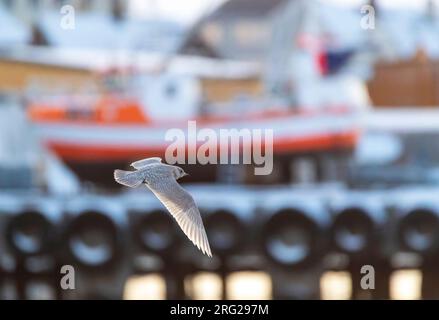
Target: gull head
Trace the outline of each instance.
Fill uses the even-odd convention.
[[[182,168],[178,167],[174,167],[173,174],[175,179],[177,180],[182,178],[186,176],[188,176],[188,175]]]

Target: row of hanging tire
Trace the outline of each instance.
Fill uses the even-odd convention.
[[[34,261],[41,257],[52,257],[56,266],[71,265],[87,274],[102,274],[116,272],[121,266],[135,273],[161,271],[176,267],[183,272],[189,273],[193,270],[222,270],[226,266],[230,269],[263,269],[278,268],[293,273],[308,269],[325,263],[325,256],[329,253],[343,254],[352,260],[367,264],[379,259],[390,259],[396,252],[408,252],[416,254],[425,259],[434,259],[439,253],[439,226],[436,190],[408,190],[365,192],[336,189],[309,190],[303,189],[260,189],[220,188],[216,189],[199,187],[191,190],[200,208],[209,238],[214,258],[209,259],[196,250],[155,198],[142,194],[79,196],[65,199],[42,196],[31,196],[7,195],[0,197],[1,256],[9,258],[0,261],[14,260],[12,264],[0,263],[0,273],[14,273],[13,268],[32,268],[28,260]],[[145,255],[148,259],[137,259]],[[234,259],[239,256],[247,258]]]

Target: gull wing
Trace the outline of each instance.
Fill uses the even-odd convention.
[[[147,185],[150,189],[164,205],[176,220],[180,227],[189,239],[204,253],[211,257],[212,255],[207,236],[198,207],[190,194],[179,185],[176,180],[171,177],[165,177],[153,182],[149,182]]]
[[[143,168],[148,165],[156,163],[161,163],[162,161],[162,159],[158,157],[153,157],[155,158],[149,158],[138,161],[135,162],[131,164],[131,166],[138,170]]]

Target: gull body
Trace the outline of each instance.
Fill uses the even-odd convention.
[[[211,257],[211,251],[207,236],[198,207],[190,194],[179,185],[177,180],[187,175],[180,167],[164,164],[160,158],[149,158],[135,162],[130,165],[136,169],[135,171],[114,170],[114,176],[115,180],[122,185],[134,188],[144,184],[148,187],[163,204],[176,220],[180,227],[189,239],[205,254]]]

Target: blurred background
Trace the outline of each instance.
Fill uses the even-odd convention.
[[[365,0],[187,0],[181,3],[169,0],[70,0],[0,0],[0,299],[439,299],[439,94],[439,1]],[[160,203],[146,189],[126,190],[112,180],[114,168],[127,169],[132,161],[152,156],[164,156],[166,148],[165,131],[171,128],[187,128],[187,120],[196,120],[200,127],[274,129],[274,167],[271,176],[254,176],[254,165],[183,165],[190,176],[181,181],[200,207],[214,257],[206,258],[192,246]],[[62,290],[60,267],[71,264],[75,270],[75,290]],[[363,265],[374,267],[373,290],[361,286]]]

